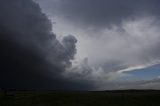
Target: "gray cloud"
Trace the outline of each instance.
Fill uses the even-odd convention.
[[[123,72],[128,71],[132,71],[138,69],[145,68],[155,64],[159,64],[160,56],[159,44],[160,34],[159,30],[160,26],[159,15],[159,6],[160,2],[157,0],[108,0],[45,0],[34,0],[40,3],[42,10],[57,24],[54,24],[54,31],[62,36],[65,33],[70,33],[76,36],[78,40],[77,45],[77,53],[75,61],[79,61],[77,62],[70,68],[64,73],[68,78],[89,81],[94,85],[94,84],[105,89],[105,85],[109,85],[110,88],[114,88],[114,86],[120,86],[113,82],[119,78],[130,75]],[[124,82],[123,86],[127,88],[127,83]],[[136,88],[140,88],[140,86],[135,86]],[[87,62],[84,58],[86,57],[87,57]]]
[[[119,24],[123,21],[127,19],[132,17],[133,19],[136,14],[146,15],[145,14],[159,15],[159,6],[160,2],[157,0],[151,0],[153,1],[147,0],[120,0],[122,1],[116,0],[66,0],[68,1],[62,0],[49,0],[45,1],[41,0],[34,0],[37,1],[41,4],[42,8],[45,8],[46,11],[49,15],[54,16],[58,16],[63,17],[68,20],[77,25],[82,25],[82,27],[92,27],[101,28],[110,26],[113,24]]]
[[[99,86],[98,90],[102,90],[106,89],[113,90],[114,89],[115,90],[119,89],[123,90],[128,89],[138,89],[136,88],[141,89],[155,89],[159,90],[160,88],[159,78],[154,78],[156,79],[145,80],[137,81],[133,81],[119,82],[112,82],[104,83],[102,87],[102,85],[100,86]],[[107,86],[108,85],[110,86]]]
[[[1,0],[0,3],[0,46],[1,50],[0,55],[0,68],[1,66],[0,73],[0,87],[8,88],[23,89],[85,89],[91,86],[87,83],[81,82],[73,80],[63,78],[61,73],[64,72],[66,67],[70,67],[71,63],[70,61],[73,59],[76,52],[76,45],[75,45],[77,41],[75,37],[71,35],[67,36],[63,38],[62,44],[56,39],[56,35],[52,31],[52,26],[50,21],[45,14],[42,13],[39,5],[35,3],[31,0],[13,0],[15,1],[7,0]],[[80,88],[81,85],[84,88]]]

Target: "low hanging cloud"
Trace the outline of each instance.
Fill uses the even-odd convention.
[[[122,83],[116,83],[117,79],[132,76],[129,72],[137,69],[146,68],[159,63],[160,57],[159,41],[160,37],[159,4],[159,0],[138,0],[134,1],[130,0],[70,0],[67,1],[63,0],[33,0],[40,3],[41,7],[37,4],[31,0],[16,0],[12,1],[8,0],[1,0],[0,3],[1,8],[0,13],[0,45],[1,49],[0,56],[1,60],[0,83],[0,87],[8,88],[35,89],[33,88],[42,89],[94,89],[96,84],[97,89],[105,89],[136,88],[159,88],[158,80],[131,82],[132,86],[126,82]],[[55,29],[56,31],[56,24],[60,25],[58,29],[60,35],[63,33],[71,35],[65,36],[59,41],[56,34],[53,33],[51,20],[49,20],[47,16],[51,19],[56,20]],[[61,28],[71,29],[66,31],[66,32],[60,29]],[[72,33],[77,37],[72,36]],[[83,57],[87,57],[84,60]],[[82,61],[78,60],[82,59]]]
[[[63,78],[61,74],[65,71],[66,68],[71,66],[71,60],[73,59],[76,52],[76,45],[77,40],[74,36],[70,35],[64,37],[61,43],[57,40],[56,35],[52,31],[52,26],[50,21],[45,14],[41,12],[39,5],[31,0],[1,0],[0,3],[0,48],[1,48],[0,57],[0,86],[1,88],[16,89],[89,89],[91,86],[87,83],[77,81]],[[84,88],[80,88],[81,85]]]
[[[83,61],[82,60],[82,64],[78,64],[75,69],[69,73],[79,74],[76,76],[81,76],[79,77],[85,76],[84,78],[95,81],[97,83],[104,83],[113,82],[122,77],[128,77],[131,75],[126,72],[134,71],[134,70],[146,68],[160,63],[159,48],[159,43],[160,43],[158,39],[160,38],[159,29],[159,24],[153,24],[159,21],[152,17],[145,18],[147,17],[142,17],[144,18],[138,18],[135,20],[131,20],[125,21],[121,27],[120,28],[115,26],[113,29],[107,29],[103,31],[99,37],[96,37],[90,38],[88,45],[85,41],[86,45],[85,46],[86,50],[89,55],[88,56],[88,60],[90,60],[90,62],[86,61],[84,62],[85,66],[83,65]],[[91,64],[89,65],[86,66],[86,64]]]
[[[64,1],[66,0],[45,0],[47,1],[41,0],[34,0],[40,3],[42,8],[45,9],[45,12],[54,17],[55,16],[63,17],[76,25],[80,25],[82,29],[83,28],[92,27],[96,29],[107,27],[112,25],[113,24],[121,24],[121,22],[125,19],[132,18],[136,15],[146,15],[144,14],[159,15],[160,14],[158,10],[160,9],[159,7],[159,3],[160,3],[158,0],[151,0],[153,1],[147,0],[120,0],[122,1],[116,0],[70,0]]]
[[[160,17],[159,7],[160,1],[156,0],[92,0],[45,0],[34,0],[41,5],[42,10],[49,16],[52,21],[57,23],[54,26],[56,32],[60,34],[67,33],[74,33],[78,40],[77,45],[77,51],[76,58],[74,62],[72,67],[67,69],[68,70],[64,72],[64,76],[74,79],[89,81],[93,84],[98,85],[96,87],[106,89],[109,85],[112,89],[114,88],[118,88],[118,84],[113,83],[122,77],[127,77],[131,76],[128,72],[132,71],[145,68],[159,64],[160,56],[159,41],[160,37],[160,33],[159,29],[160,25],[159,15]],[[122,88],[129,88],[125,82],[122,84]],[[137,86],[133,83],[134,88],[140,88],[141,83]],[[151,87],[147,86],[149,89]],[[155,86],[153,88],[157,88]]]

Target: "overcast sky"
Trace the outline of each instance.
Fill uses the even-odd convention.
[[[55,89],[63,89],[86,90],[96,90],[119,89],[160,89],[160,47],[159,49],[160,41],[160,19],[159,21],[160,13],[160,1],[158,0],[16,0],[12,1],[8,0],[1,0],[0,3],[2,9],[0,10],[1,14],[0,20],[1,48],[2,49],[1,56],[2,67],[0,78],[0,86],[8,88],[16,88]]]

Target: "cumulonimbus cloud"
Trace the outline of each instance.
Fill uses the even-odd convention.
[[[56,21],[57,31],[59,34],[68,32],[72,33],[77,34],[78,41],[77,48],[77,58],[80,58],[84,61],[78,62],[78,65],[76,61],[72,68],[67,71],[65,71],[65,75],[74,79],[87,80],[93,81],[94,84],[99,83],[98,86],[104,86],[106,81],[111,86],[111,82],[120,77],[129,76],[126,72],[131,71],[138,69],[149,67],[156,64],[159,64],[160,54],[159,46],[160,32],[159,30],[160,26],[159,16],[160,16],[159,10],[159,6],[160,2],[157,0],[133,0],[95,0],[66,0],[68,1],[60,0],[49,0],[45,1],[39,0],[34,0],[39,2],[43,11],[47,13],[50,18]],[[67,29],[69,30],[60,30],[59,28]],[[86,57],[88,58],[83,60],[82,57]],[[99,85],[101,82],[105,82],[102,85]]]
[[[56,36],[52,31],[52,25],[50,21],[45,14],[41,12],[39,5],[31,0],[13,0],[15,1],[7,0],[1,0],[0,3],[0,48],[1,48],[0,57],[0,86],[1,88],[26,89],[85,89],[86,85],[84,88],[79,88],[79,85],[85,85],[84,83],[73,81],[74,80],[64,79],[61,74],[65,69],[66,67],[70,67],[71,63],[70,61],[73,59],[76,52],[76,45],[75,45],[77,41],[75,37],[71,35],[64,37],[62,43],[57,40]]]

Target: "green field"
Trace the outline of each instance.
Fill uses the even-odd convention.
[[[1,91],[0,96],[0,106],[160,106],[160,91],[151,91],[153,90],[147,91],[143,91],[129,90],[127,91],[82,91],[7,91],[7,93]]]

